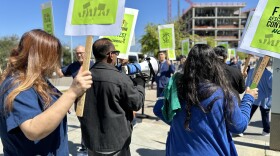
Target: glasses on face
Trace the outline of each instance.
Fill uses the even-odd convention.
[[[116,50],[114,51],[110,51],[106,54],[109,55],[111,53],[116,55],[117,57],[120,53],[120,51]]]

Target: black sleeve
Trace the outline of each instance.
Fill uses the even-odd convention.
[[[239,85],[238,90],[239,94],[241,94],[245,91],[246,87],[245,85],[245,81],[242,74],[241,73],[240,71],[238,74],[239,76],[238,84],[239,82],[238,87]]]
[[[144,104],[145,96],[145,91],[144,87],[140,84],[133,83],[131,79],[127,77],[125,80],[126,82],[123,87],[122,92],[122,96],[123,94],[124,99],[128,105],[133,111],[137,111],[141,109],[142,105]]]

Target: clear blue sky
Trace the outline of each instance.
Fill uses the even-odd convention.
[[[41,4],[50,1],[48,0],[1,0],[0,4],[0,37],[7,36],[16,35],[20,36],[25,32],[35,28],[43,28],[41,12]],[[139,10],[138,19],[137,19],[135,31],[136,39],[138,39],[144,34],[144,30],[145,26],[149,23],[162,24],[166,23],[167,19],[167,0],[126,0],[125,7],[137,9]],[[68,10],[69,0],[52,0],[53,7],[53,11],[55,27],[55,35],[60,39],[62,43],[70,45],[70,37],[64,35],[65,25]],[[194,3],[199,2],[244,2],[248,5],[243,9],[253,8],[257,6],[257,0],[193,0]],[[73,47],[80,44],[85,45],[85,37],[72,37]],[[172,0],[172,17],[175,18],[178,14],[178,0]],[[184,0],[180,0],[180,13],[182,13],[182,10],[188,8],[189,4]],[[140,50],[140,46],[136,47],[133,49]]]

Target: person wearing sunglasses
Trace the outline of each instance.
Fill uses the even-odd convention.
[[[129,146],[131,141],[132,127],[131,121],[133,120],[133,111],[137,111],[143,106],[145,95],[144,85],[145,81],[141,78],[136,77],[134,80],[130,79],[128,75],[120,71],[115,67],[119,53],[115,48],[111,40],[106,38],[102,38],[95,41],[92,47],[93,56],[95,56],[96,62],[90,70],[92,74],[93,85],[91,87],[86,93],[83,117],[80,118],[83,138],[88,149],[88,156],[102,156],[106,155],[115,156],[131,156]]]

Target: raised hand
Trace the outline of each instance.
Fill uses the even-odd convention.
[[[81,96],[87,89],[91,87],[92,82],[92,78],[91,73],[90,71],[82,71],[82,67],[81,67],[77,75],[73,81],[69,89],[70,90],[71,90],[75,93],[77,97]]]

